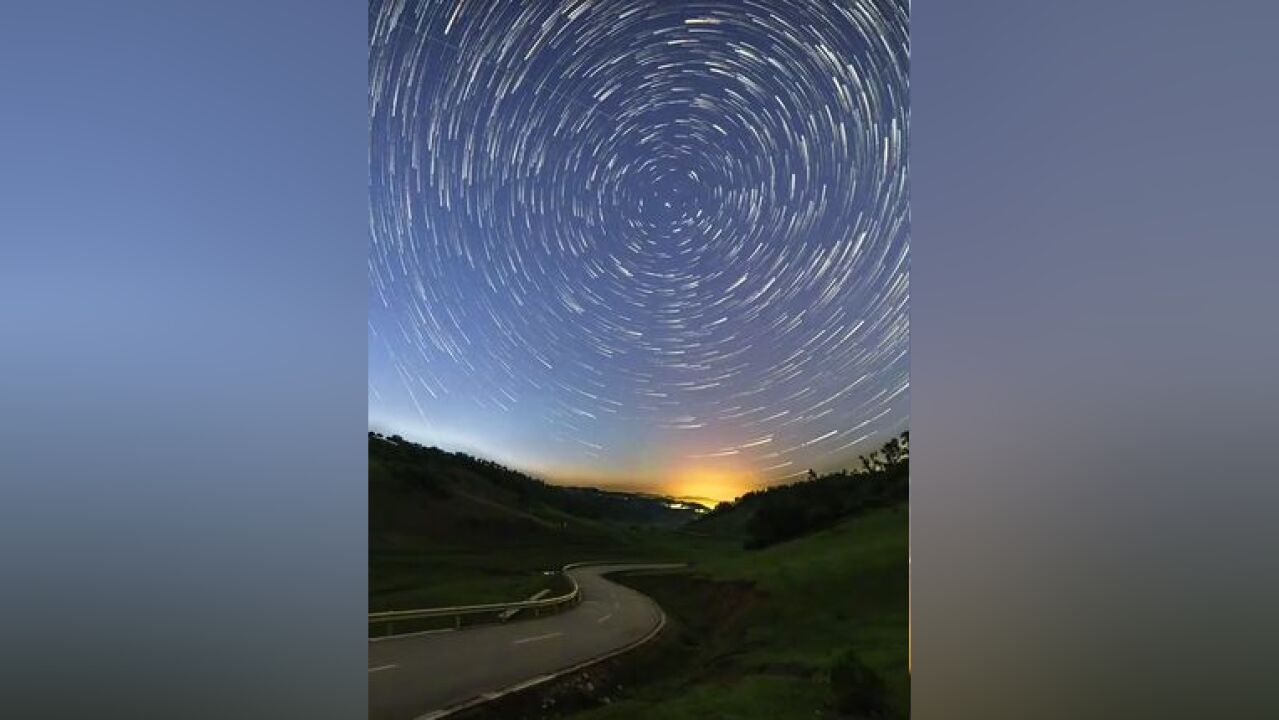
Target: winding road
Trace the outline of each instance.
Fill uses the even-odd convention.
[[[510,622],[371,641],[369,651],[369,719],[374,720],[426,720],[443,716],[465,704],[537,681],[628,648],[655,634],[666,621],[660,607],[645,595],[605,579],[604,574],[625,570],[668,569],[679,565],[619,564],[578,567],[568,571],[581,588],[582,601],[570,610],[551,616]]]

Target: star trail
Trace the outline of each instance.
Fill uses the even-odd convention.
[[[841,466],[906,426],[908,411],[908,47],[906,3],[851,0],[718,0],[440,1],[374,0],[370,7],[370,427],[474,452],[556,480],[619,484],[722,499],[751,488]]]

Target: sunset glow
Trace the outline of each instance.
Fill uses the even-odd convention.
[[[676,498],[698,501],[710,505],[732,500],[753,489],[755,484],[749,474],[736,469],[707,467],[693,467],[678,473],[663,491]]]

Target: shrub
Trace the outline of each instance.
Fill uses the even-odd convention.
[[[749,521],[747,527],[748,537],[745,545],[747,549],[755,549],[764,547],[796,537],[811,529],[808,507],[790,498],[784,497],[776,499],[770,498],[764,501]]]
[[[882,680],[862,662],[854,650],[850,648],[837,657],[831,669],[830,680],[837,711],[857,717],[883,717],[886,713],[886,693]]]

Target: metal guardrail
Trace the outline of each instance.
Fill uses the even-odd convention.
[[[459,628],[466,624],[502,623],[520,612],[529,611],[536,617],[561,611],[577,604],[581,598],[581,591],[576,581],[567,571],[576,567],[594,563],[573,563],[563,567],[560,572],[570,583],[570,591],[562,595],[530,600],[462,606],[390,611],[368,613],[370,630],[375,626],[383,627],[385,631],[376,637],[388,637],[396,635],[395,625],[399,624],[402,631],[405,625],[415,626],[430,625],[427,621],[450,620],[447,625],[437,622],[434,629]]]

